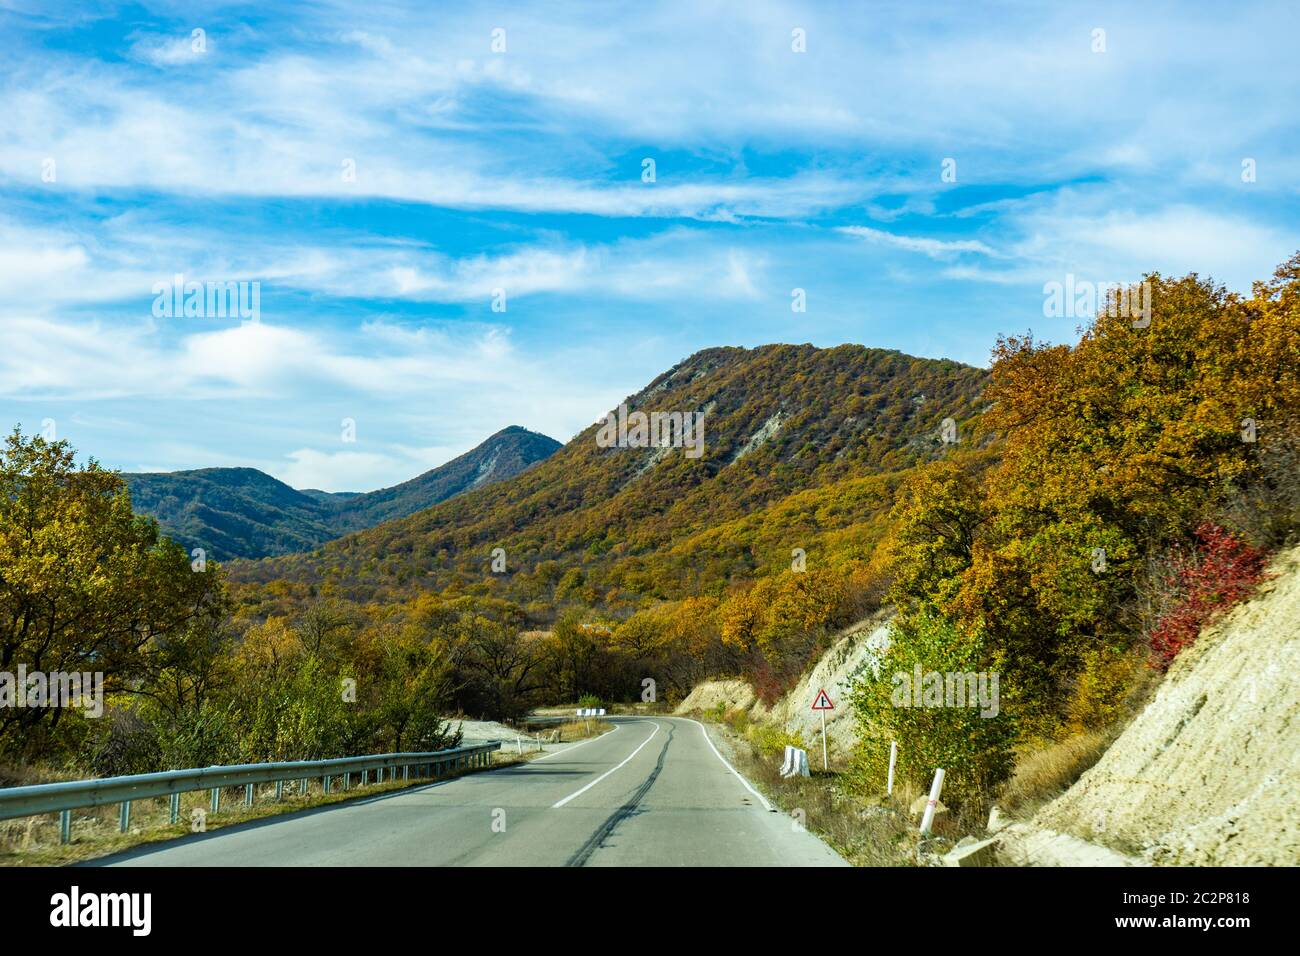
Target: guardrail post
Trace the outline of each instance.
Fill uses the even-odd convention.
[[[179,821],[180,800],[180,792],[171,793],[169,800],[169,822],[174,825]]]
[[[60,841],[64,844],[70,843],[71,837],[71,810],[64,810],[60,812]]]
[[[322,777],[322,783],[323,795],[328,795],[330,791],[330,775],[327,774]]]
[[[211,811],[214,815],[219,811],[220,799],[220,788],[211,788]]]
[[[130,817],[131,801],[122,801],[120,809],[120,832],[124,833],[128,832]]]
[[[346,772],[344,775],[344,790],[346,791],[350,789],[351,772]],[[363,787],[365,783],[365,775],[363,770],[362,781]]]
[[[245,805],[250,808],[254,802],[254,783],[250,783],[246,785],[245,792]]]
[[[308,789],[308,778],[301,778],[299,782],[300,788],[300,796],[306,796]]]
[[[276,793],[275,798],[277,802],[282,801],[283,791],[283,781],[277,779],[276,784]]]
[[[409,780],[409,772],[410,768],[409,765],[403,765],[403,780],[404,782]]]

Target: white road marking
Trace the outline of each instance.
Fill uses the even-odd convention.
[[[615,724],[613,730],[606,731],[594,738],[572,744],[564,749],[548,753],[531,761],[531,763],[536,763],[554,756],[565,753],[589,743],[593,742],[618,731],[622,728],[623,724]]]
[[[643,748],[649,743],[658,732],[660,725],[655,722],[655,729],[631,754],[620,763],[606,772],[577,791],[555,803],[550,809],[559,808],[587,791],[624,766]]]
[[[680,717],[675,719],[689,720],[699,726],[706,742],[718,758],[742,784],[746,789],[756,797],[767,811],[776,812],[772,806],[723,756],[714,745],[708,735],[704,724],[689,718]]]

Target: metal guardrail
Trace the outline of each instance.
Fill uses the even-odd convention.
[[[131,801],[170,796],[170,823],[179,821],[180,793],[211,790],[211,812],[218,812],[221,788],[245,786],[245,806],[253,805],[255,784],[276,783],[276,800],[281,800],[285,780],[299,780],[305,793],[307,780],[321,778],[323,792],[328,795],[332,778],[342,777],[344,790],[349,789],[354,772],[362,775],[361,785],[368,783],[370,771],[376,771],[376,783],[383,782],[386,769],[394,780],[400,767],[404,781],[410,779],[412,767],[417,777],[440,778],[447,764],[451,764],[450,773],[465,767],[487,766],[490,753],[502,749],[500,740],[434,752],[399,753],[319,760],[219,766],[0,789],[0,820],[56,812],[61,814],[61,840],[65,843],[71,839],[71,810],[120,803],[120,830],[125,833],[129,828]]]

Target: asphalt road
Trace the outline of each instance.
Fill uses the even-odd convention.
[[[615,717],[615,730],[533,761],[334,806],[288,814],[140,848],[97,861],[105,865],[176,866],[510,865],[515,866],[830,866],[847,864],[815,836],[796,827],[790,815],[768,811],[766,802],[721,758],[699,723],[678,717]]]

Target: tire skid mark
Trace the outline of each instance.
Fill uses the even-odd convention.
[[[594,853],[614,831],[620,823],[634,813],[640,803],[656,781],[664,766],[667,751],[671,743],[674,731],[673,725],[669,723],[667,736],[653,770],[627,801],[610,815],[583,845],[566,863],[566,867],[583,867]]]

